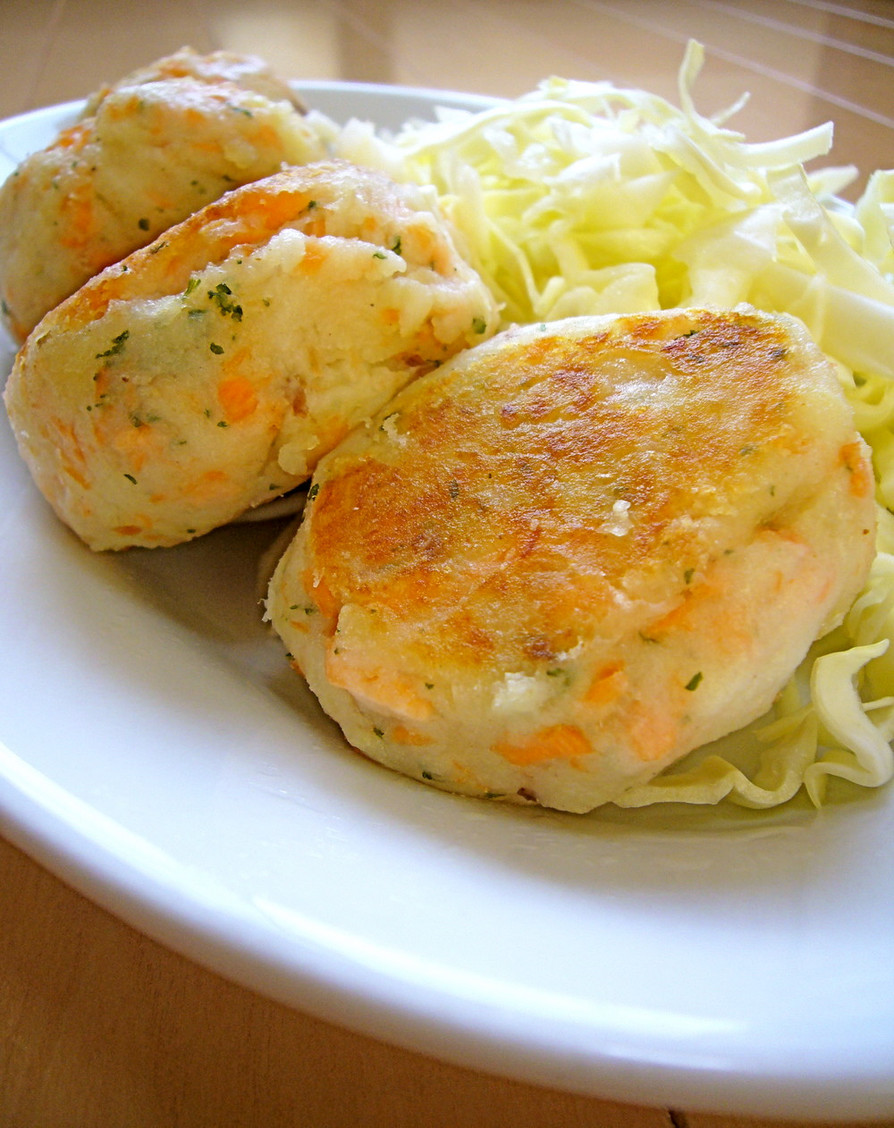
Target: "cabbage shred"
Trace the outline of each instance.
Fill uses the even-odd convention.
[[[691,94],[705,55],[700,44],[689,42],[679,74],[679,108],[648,92],[552,77],[526,95],[479,112],[442,110],[436,122],[410,123],[388,138],[358,120],[330,130],[331,148],[339,155],[424,186],[456,229],[461,246],[501,304],[504,326],[586,314],[635,313],[680,306],[734,306],[741,303],[798,316],[836,366],[857,424],[873,451],[880,517],[877,555],[870,579],[841,628],[815,645],[776,703],[775,717],[744,731],[760,751],[747,772],[731,756],[706,748],[617,800],[624,807],[671,801],[707,804],[726,799],[747,807],[775,807],[803,791],[816,806],[823,802],[831,777],[874,789],[894,776],[894,517],[894,243],[894,170],[877,170],[853,208],[836,197],[857,175],[851,167],[807,171],[804,165],[830,153],[832,124],[768,143],[750,143],[726,124],[742,103],[710,119],[697,112]]]

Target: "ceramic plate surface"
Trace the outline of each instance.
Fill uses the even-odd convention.
[[[5,416],[0,423],[0,826],[6,835],[71,884],[146,933],[244,985],[318,1016],[452,1062],[556,1087],[625,1101],[781,1117],[874,1117],[894,1115],[894,791],[875,792],[816,813],[802,806],[773,813],[604,810],[585,817],[502,807],[434,792],[352,754],[285,661],[280,643],[261,626],[256,578],[259,559],[280,529],[272,523],[233,527],[177,548],[93,556],[51,515],[19,461]],[[458,97],[404,89],[317,83],[302,86],[308,101],[340,119],[352,114],[390,126]],[[77,112],[68,104],[0,124],[0,178]],[[0,363],[8,371],[14,350],[5,339]]]

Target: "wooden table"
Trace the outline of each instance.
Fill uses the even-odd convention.
[[[278,0],[161,0],[138,6],[107,0],[6,0],[0,7],[0,117],[85,95],[102,83],[187,43],[202,51],[220,48],[261,53],[283,74],[305,78],[384,82],[515,95],[551,73],[637,85],[675,99],[676,71],[688,36],[702,40],[710,59],[699,88],[700,107],[708,112],[722,108],[750,89],[754,98],[736,122],[756,141],[834,119],[837,159],[868,171],[894,162],[894,5],[888,0],[838,0],[834,4],[795,0],[655,0],[306,0],[302,4]],[[311,1128],[539,1128],[669,1128],[730,1128],[751,1122],[734,1116],[623,1105],[513,1083],[446,1065],[355,1035],[259,997],[174,954],[99,909],[11,845],[0,843],[0,1128],[143,1128],[307,1125]]]

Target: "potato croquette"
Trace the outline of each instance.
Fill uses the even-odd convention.
[[[117,261],[232,188],[271,175],[287,164],[304,164],[324,157],[322,143],[291,100],[285,83],[278,98],[276,78],[237,56],[203,57],[183,52],[94,96],[85,116],[63,131],[50,146],[26,158],[0,188],[0,309],[13,336],[21,342],[43,315],[105,267]],[[268,94],[240,84],[251,83],[269,90]]]
[[[813,641],[838,622],[864,582],[874,550],[874,484],[870,461],[829,364],[798,321],[741,307],[731,311],[684,309],[635,316],[587,317],[505,331],[406,388],[368,425],[357,429],[318,465],[302,527],[276,567],[268,593],[268,617],[325,709],[356,748],[387,766],[450,791],[583,813],[646,781],[687,752],[764,714]]]
[[[317,460],[408,381],[491,334],[498,324],[495,303],[479,277],[458,255],[442,220],[427,208],[423,192],[345,162],[329,161],[287,170],[227,194],[90,281],[46,316],[19,351],[4,396],[22,456],[56,513],[93,549],[169,545],[190,539],[280,495],[309,478]]]

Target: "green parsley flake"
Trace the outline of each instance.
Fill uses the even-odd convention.
[[[685,686],[686,691],[694,691],[701,682],[703,678],[703,674],[700,671],[695,674]]]
[[[214,289],[207,292],[208,299],[216,303],[221,314],[225,316],[230,316],[237,321],[241,321],[243,314],[242,306],[231,300],[232,291],[226,283],[221,282]]]
[[[96,359],[100,359],[110,357],[121,353],[129,336],[129,330],[125,330],[113,339],[111,345],[106,351],[96,354]]]

